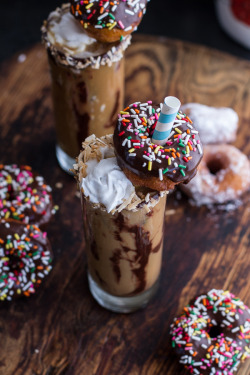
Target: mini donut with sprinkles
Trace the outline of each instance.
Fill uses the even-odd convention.
[[[164,146],[159,146],[153,143],[151,139],[158,120],[161,110],[160,106],[153,106],[151,100],[145,103],[137,102],[130,105],[120,112],[114,134],[114,146],[119,166],[134,185],[144,186],[159,191],[173,189],[176,184],[183,183],[188,183],[195,175],[197,171],[197,167],[202,159],[203,151],[198,131],[194,127],[190,118],[181,112],[178,112],[174,122],[172,131]]]
[[[115,0],[111,1],[107,0],[88,0],[84,1],[80,0],[71,0],[71,13],[81,24],[89,36],[90,36],[101,42],[108,43],[112,43],[120,40],[135,30],[141,21],[143,15],[146,11],[146,5],[149,0]]]
[[[228,291],[218,290],[213,289],[206,294],[201,295],[196,298],[186,307],[181,315],[175,318],[171,326],[170,332],[172,339],[172,345],[180,361],[191,374],[196,375],[231,375],[238,371],[241,362],[250,357],[250,310],[241,300]]]
[[[31,167],[27,166],[9,165],[0,165],[0,219],[13,219],[27,224],[28,223],[32,224],[43,225],[49,222],[54,211],[51,193],[51,187],[46,184],[43,177],[32,171]]]
[[[35,225],[28,225],[20,223],[14,220],[2,220],[0,223],[0,300],[11,300],[17,297],[24,296],[28,297],[33,294],[52,269],[51,263],[52,257],[51,247],[45,232],[43,232]]]

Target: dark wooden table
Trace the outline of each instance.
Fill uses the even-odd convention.
[[[51,107],[49,74],[45,52],[42,46],[37,45],[25,52],[26,60],[20,64],[16,55],[0,67],[1,78],[0,119],[1,163],[16,163],[29,164],[43,175],[53,188],[53,196],[60,209],[48,229],[48,235],[52,243],[55,255],[53,271],[35,296],[10,303],[1,303],[0,314],[0,374],[9,375],[102,375],[168,375],[185,374],[172,355],[169,343],[169,325],[175,314],[194,295],[213,288],[229,289],[250,305],[249,209],[248,198],[244,197],[244,204],[234,211],[192,207],[185,197],[181,197],[179,192],[174,193],[168,200],[166,216],[165,241],[161,285],[157,294],[146,309],[130,315],[120,315],[104,310],[95,303],[88,290],[86,274],[86,264],[79,197],[77,197],[75,181],[61,170],[56,161],[54,150],[55,137]],[[149,100],[160,101],[167,95],[177,95],[182,103],[196,101],[210,105],[233,107],[240,115],[240,125],[236,145],[249,156],[250,152],[249,132],[250,122],[250,63],[203,47],[163,38],[137,36],[126,54],[126,102]],[[250,375],[250,363],[246,363],[240,370],[239,375]]]

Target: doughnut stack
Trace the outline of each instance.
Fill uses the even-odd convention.
[[[32,171],[31,167],[27,166],[9,165],[0,165],[0,300],[11,300],[16,297],[21,296],[29,296],[34,293],[51,269],[52,255],[51,247],[48,239],[46,233],[41,230],[50,221],[57,208],[53,206],[50,186],[46,184],[43,177]]]
[[[227,202],[236,200],[249,190],[250,186],[250,162],[246,155],[234,146],[226,143],[235,141],[238,122],[238,116],[236,112],[230,108],[218,108],[210,107],[197,103],[189,103],[181,107],[182,111],[188,115],[192,116],[193,121],[200,133],[201,138],[204,145],[204,157],[198,169],[196,178],[186,185],[181,185],[181,189],[192,198],[193,202],[197,205],[223,204]]]

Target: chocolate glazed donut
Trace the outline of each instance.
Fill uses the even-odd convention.
[[[43,225],[49,222],[53,213],[53,205],[51,193],[51,187],[46,184],[43,177],[32,171],[31,167],[27,166],[9,165],[0,165],[0,219],[13,219],[28,224],[32,224]]]
[[[179,112],[174,122],[173,128],[169,138],[164,146],[160,146],[153,144],[151,139],[161,110],[159,106],[152,106],[152,102],[149,101],[145,103],[137,102],[130,105],[122,111],[120,113],[114,135],[114,145],[118,163],[121,168],[134,185],[142,185],[157,191],[173,189],[176,184],[183,183],[188,183],[195,175],[203,154],[202,148],[198,131],[194,127],[191,120],[185,115]]]
[[[51,270],[52,253],[50,244],[45,233],[40,230],[37,226],[23,224],[13,220],[2,220],[0,223],[0,300],[11,300],[17,297],[24,296],[28,297],[35,292],[43,280]]]
[[[218,290],[213,289],[206,294],[200,295],[193,300],[184,308],[183,312],[179,317],[175,318],[171,326],[170,331],[172,338],[172,345],[180,361],[191,374],[204,375],[211,375],[215,374],[220,375],[231,375],[238,370],[240,363],[250,356],[249,340],[250,336],[250,313],[249,309],[243,302],[228,291]]]
[[[87,1],[71,0],[71,13],[81,24],[86,32],[92,37],[101,42],[108,43],[119,41],[127,35],[134,31],[139,24],[146,9],[146,5],[149,0],[141,0],[137,1],[131,0],[127,0],[119,1],[115,0],[111,1],[95,0],[91,2]]]

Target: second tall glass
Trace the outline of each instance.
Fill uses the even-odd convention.
[[[56,133],[56,153],[59,164],[67,172],[71,169],[83,141],[87,136],[94,133],[98,136],[112,133],[116,120],[116,114],[124,104],[124,62],[123,53],[130,42],[130,37],[125,38],[122,42],[105,44],[88,37],[82,28],[70,13],[68,4],[63,6],[50,14],[48,20],[44,22],[42,29],[42,38],[47,50],[52,82],[52,94]]]

